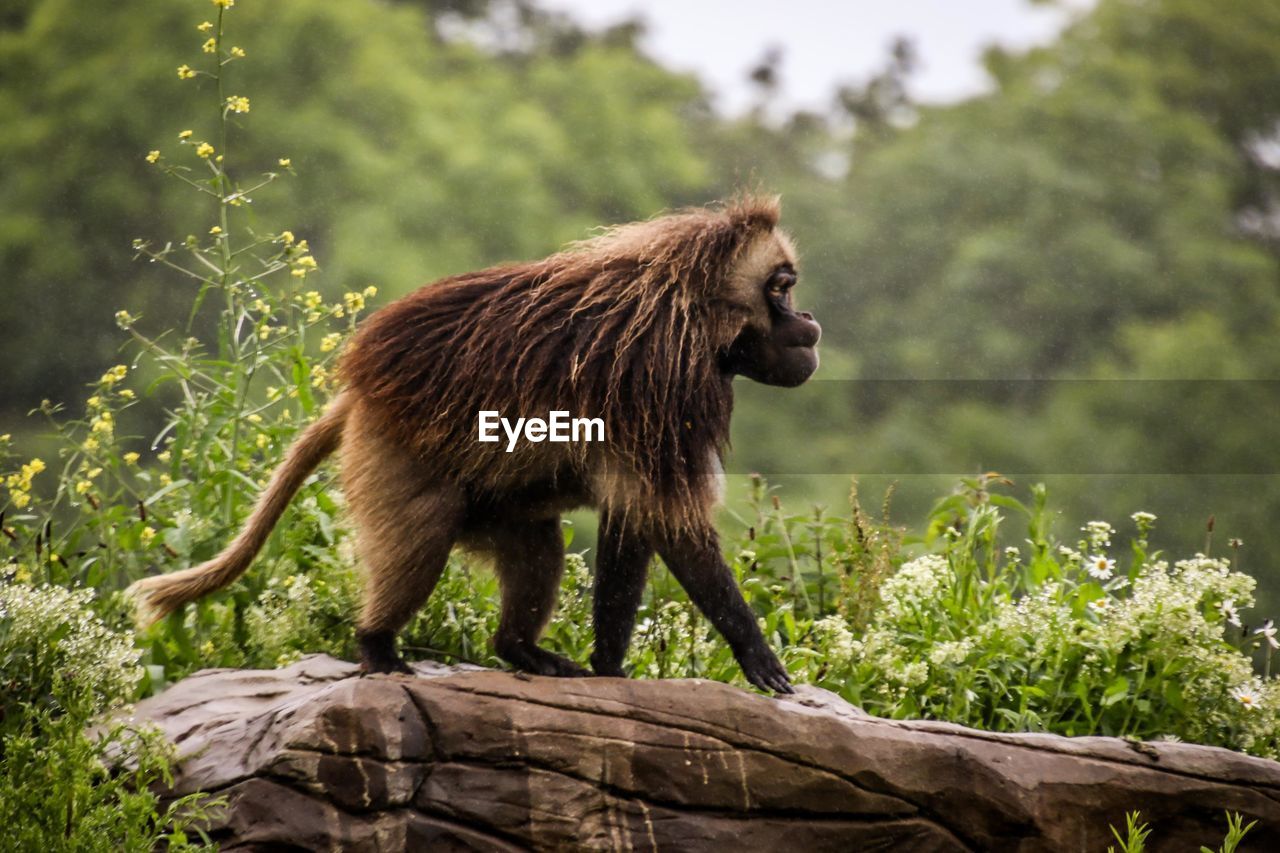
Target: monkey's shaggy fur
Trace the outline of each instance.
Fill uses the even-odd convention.
[[[450,277],[399,300],[368,319],[343,357],[343,382],[371,404],[391,434],[421,450],[426,465],[438,476],[459,479],[481,488],[503,488],[513,481],[513,468],[542,468],[548,445],[508,454],[501,446],[476,442],[476,412],[495,409],[510,417],[543,416],[554,408],[604,420],[610,459],[597,461],[636,477],[631,503],[658,510],[662,522],[707,508],[707,459],[726,447],[733,393],[716,360],[743,323],[741,311],[716,290],[735,255],[754,236],[774,229],[779,213],[777,198],[746,197],[719,211],[700,209],[622,226],[542,260]],[[584,465],[598,448],[583,443],[564,447]]]

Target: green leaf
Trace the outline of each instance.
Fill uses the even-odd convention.
[[[1123,676],[1117,676],[1107,687],[1104,692],[1102,703],[1103,707],[1109,707],[1119,702],[1128,696],[1131,688],[1131,683],[1127,677]]]

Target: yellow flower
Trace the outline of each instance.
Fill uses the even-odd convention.
[[[261,432],[256,438],[256,446],[260,449],[265,448],[269,442],[268,436]]]
[[[177,68],[177,74],[182,80],[194,78],[197,72],[185,64],[183,64]]]
[[[280,158],[278,161],[279,166],[287,169],[291,167],[291,158]]]
[[[146,156],[146,161],[152,164],[156,163],[160,158],[161,155],[159,150],[151,150]]]
[[[251,413],[246,416],[246,420],[251,423],[258,424],[262,422],[262,418],[260,414],[256,413]]]
[[[23,466],[24,472],[30,471],[32,475],[40,473],[46,470],[46,464],[39,458],[33,458],[28,464]]]
[[[27,583],[31,581],[32,577],[30,569],[25,564],[18,564],[14,573],[14,580],[19,583]]]
[[[136,395],[132,390],[128,389],[123,389],[119,391],[120,398],[127,400],[133,400]]]
[[[96,408],[100,406],[102,401],[100,396],[96,395],[92,396],[86,401],[88,406],[92,408]]]
[[[364,309],[365,303],[364,297],[361,293],[353,292],[349,292],[344,295],[344,300],[348,313],[356,313]]]
[[[167,463],[171,460],[171,454],[169,450],[165,450],[157,454],[157,459],[162,462]]]
[[[364,289],[363,295],[368,298],[372,298],[376,296],[378,292],[377,286],[371,285]]]
[[[341,339],[341,333],[333,333],[325,335],[320,344],[320,350],[327,353],[336,349]]]
[[[250,111],[250,99],[244,96],[233,95],[226,98],[226,107],[233,112],[238,113],[246,113]]]
[[[19,509],[25,508],[30,503],[30,495],[24,492],[19,492],[11,494],[11,500],[14,506]]]
[[[203,657],[210,657],[214,654],[215,648],[214,642],[210,640],[201,645],[200,652]]]
[[[156,530],[150,526],[145,526],[140,534],[140,539],[143,545],[149,545],[156,535]]]
[[[122,455],[123,461],[128,465],[136,465],[138,462],[140,457],[139,453],[130,451]]]
[[[167,486],[172,484],[172,478],[168,473],[163,473],[158,477],[159,481],[162,486]]]
[[[220,226],[215,225],[208,230],[211,235],[217,236],[221,234],[222,230]]]
[[[212,4],[223,9],[229,9],[235,5],[235,0],[211,0]]]
[[[199,157],[206,159],[213,155],[215,150],[213,146],[206,142],[201,142],[197,147],[196,152]]]
[[[115,319],[118,326],[123,329],[127,329],[135,322],[135,318],[126,310],[120,310],[115,313]]]
[[[6,433],[4,434],[0,434],[0,443],[6,443],[10,442],[11,438],[11,434]]]
[[[292,244],[295,238],[293,232],[286,230],[280,233],[280,240],[287,246]]]
[[[82,480],[76,483],[75,490],[77,494],[83,495],[90,491],[93,485],[91,481],[87,480]]]
[[[99,383],[107,387],[111,387],[116,383],[124,379],[129,369],[123,365],[116,365],[105,373],[100,378]]]
[[[197,25],[196,29],[201,32],[206,32],[213,28],[214,24],[209,21],[205,21],[198,25]]]
[[[322,388],[328,376],[328,371],[321,365],[313,365],[311,372],[311,383],[313,387]]]
[[[86,472],[86,476],[91,479],[96,477],[101,474],[103,469],[100,467],[95,467],[90,469]]]
[[[193,130],[187,129],[182,131],[178,134],[178,138],[183,141],[190,139],[193,134]]]
[[[298,251],[303,252],[309,251],[309,245],[307,240],[304,239],[298,242],[297,247]]]
[[[217,44],[217,39],[210,37],[202,46],[202,52],[213,54],[216,50]]]
[[[91,436],[86,438],[82,444],[82,449],[88,452],[96,452],[100,446],[98,441],[95,437]]]
[[[245,51],[241,48],[237,46],[233,46],[230,50],[230,56],[237,58],[244,58],[246,55]]]
[[[260,340],[264,340],[268,339],[272,332],[272,327],[265,324],[259,328],[258,335]]]
[[[295,266],[291,273],[294,277],[303,278],[310,272],[315,270],[317,266],[315,259],[309,255],[305,255],[294,259]],[[307,306],[311,308],[309,301]]]

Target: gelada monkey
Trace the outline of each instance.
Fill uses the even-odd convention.
[[[777,227],[779,204],[775,197],[743,196],[721,207],[690,210],[621,226],[542,260],[501,266],[443,279],[393,302],[361,324],[341,360],[342,390],[321,417],[303,432],[261,495],[242,532],[220,555],[201,565],[137,582],[132,590],[152,620],[225,585],[244,572],[306,476],[336,451],[365,579],[358,634],[364,672],[408,671],[395,646],[395,636],[432,592],[455,543],[493,558],[502,589],[501,621],[493,643],[497,654],[519,670],[546,675],[579,676],[593,673],[537,645],[555,605],[564,558],[560,514],[576,507],[596,507],[600,523],[593,609],[596,644],[589,663],[596,675],[620,676],[651,559],[656,552],[729,644],[748,681],[763,689],[790,693],[788,674],[768,645],[722,556],[713,524],[729,430],[735,375],[773,386],[797,387],[816,370],[820,325],[792,304],[797,274],[793,244]],[[597,441],[479,441],[478,414],[496,411],[509,421],[560,411],[604,421],[604,437]]]

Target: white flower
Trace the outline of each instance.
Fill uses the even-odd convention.
[[[1105,598],[1101,598],[1090,601],[1088,606],[1097,614],[1100,615],[1108,611],[1111,606],[1111,602]]]
[[[1007,560],[1011,562],[1017,562],[1020,558],[1021,554],[1019,549],[1015,546],[1009,546],[1004,549],[1004,553]]]
[[[1245,685],[1232,689],[1231,694],[1233,698],[1237,699],[1246,710],[1253,710],[1257,708],[1259,700],[1257,694],[1249,686]]]
[[[1134,513],[1129,517],[1137,524],[1149,524],[1153,522],[1157,519],[1157,516],[1152,513],[1144,511],[1139,511]]]
[[[1110,537],[1113,531],[1112,525],[1104,521],[1089,521],[1081,530],[1085,533],[1092,548],[1099,549],[1107,547],[1111,544]]]
[[[1224,619],[1229,623],[1237,627],[1241,626],[1240,618],[1233,599],[1228,598],[1223,600],[1219,606],[1219,610]]]
[[[949,586],[952,580],[950,568],[946,558],[939,555],[924,555],[906,563],[893,575],[886,580],[881,588],[881,595],[886,615],[892,618],[900,618],[907,614],[916,612],[932,604],[944,587]]]
[[[1097,579],[1102,580],[1108,579],[1112,576],[1115,565],[1115,559],[1109,559],[1104,555],[1094,555],[1089,558],[1087,564],[1088,574]]]
[[[1277,631],[1274,625],[1274,619],[1267,619],[1261,627],[1254,631],[1254,635],[1261,635],[1273,649],[1280,649],[1280,642],[1276,638]]]

